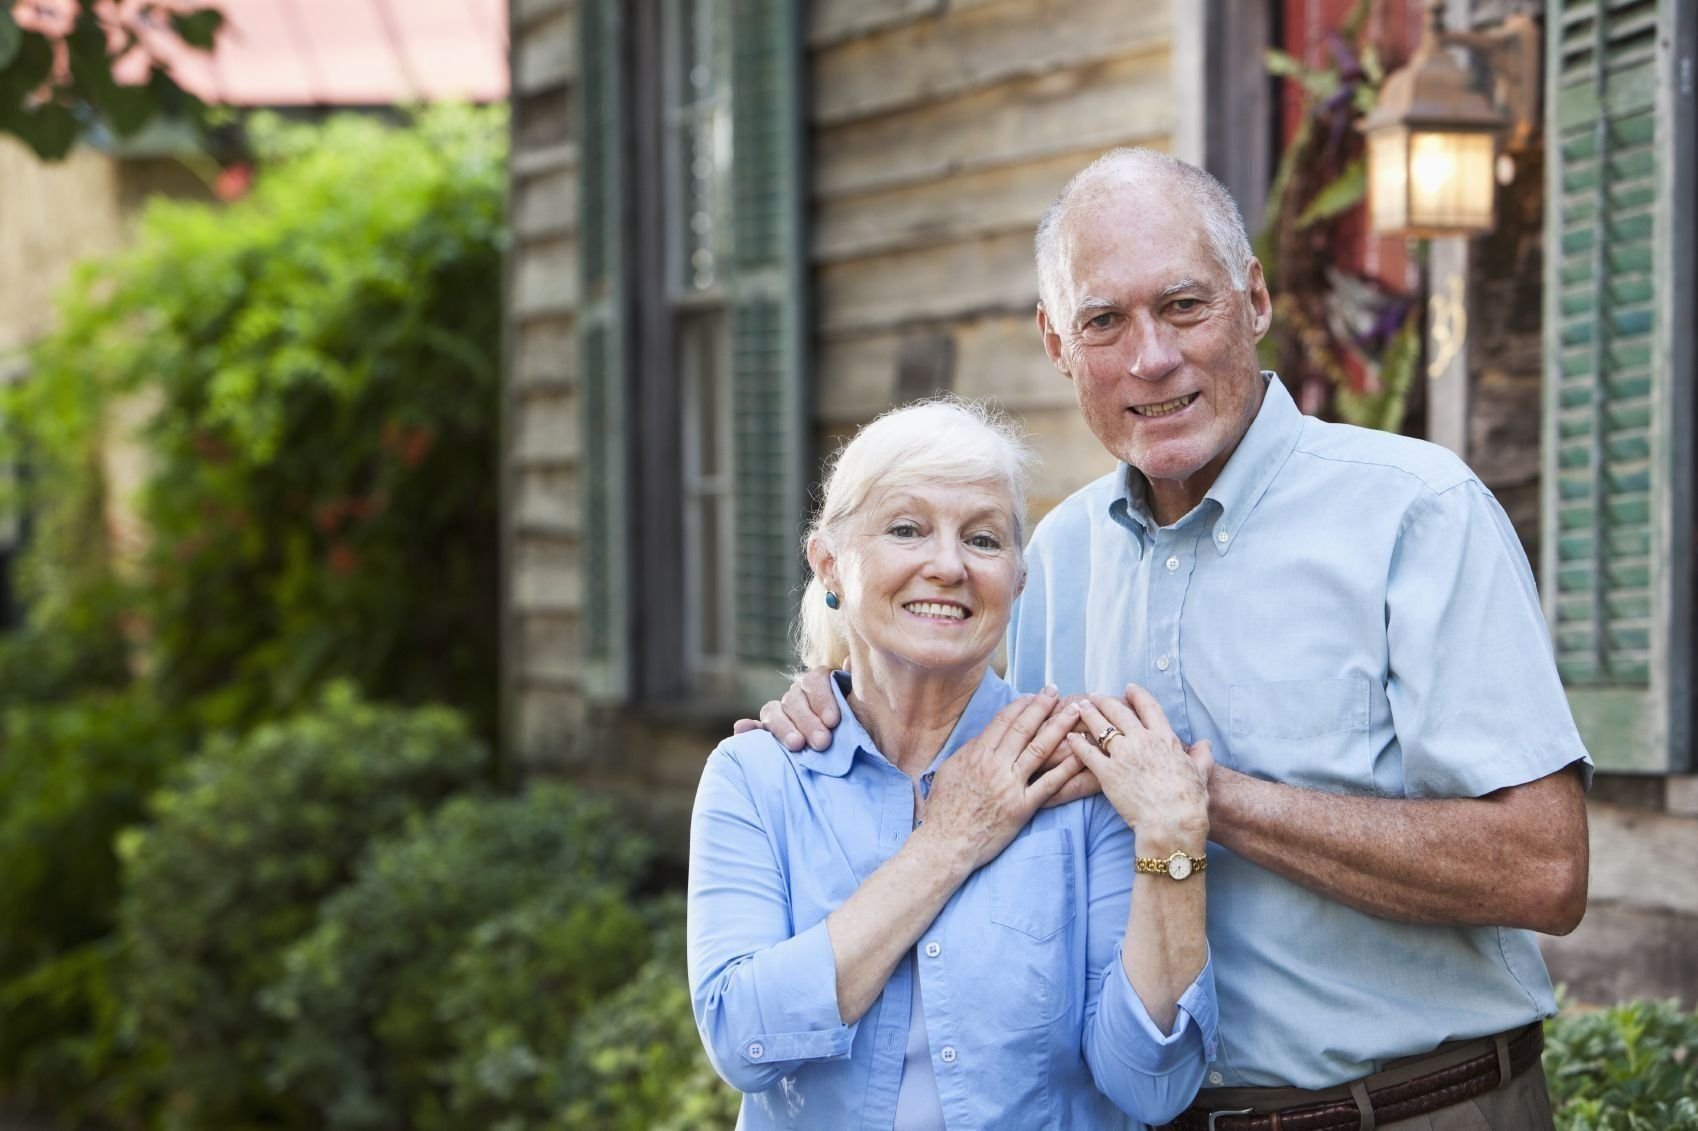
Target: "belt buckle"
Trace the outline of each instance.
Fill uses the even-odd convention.
[[[1217,1131],[1216,1122],[1219,1118],[1254,1114],[1254,1108],[1232,1110],[1210,1111],[1207,1120],[1207,1131]]]

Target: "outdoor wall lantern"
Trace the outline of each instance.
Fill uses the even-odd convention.
[[[1497,145],[1502,137],[1505,155],[1523,151],[1533,135],[1539,90],[1539,32],[1526,13],[1511,14],[1497,27],[1471,32],[1447,32],[1443,26],[1443,0],[1435,0],[1429,5],[1421,42],[1407,64],[1386,78],[1374,109],[1359,123],[1366,141],[1370,223],[1377,234],[1428,237],[1477,235],[1493,230],[1496,182],[1501,178]],[[1447,48],[1459,46],[1477,52],[1493,75],[1495,104],[1478,91]]]

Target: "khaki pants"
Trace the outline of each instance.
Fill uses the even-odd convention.
[[[1545,1076],[1541,1065],[1512,1079],[1507,1085],[1439,1111],[1381,1126],[1407,1131],[1552,1131],[1553,1119]]]

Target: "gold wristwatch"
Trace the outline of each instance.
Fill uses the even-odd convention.
[[[1206,856],[1191,856],[1182,851],[1176,851],[1166,858],[1136,857],[1135,870],[1140,873],[1163,874],[1176,881],[1184,880],[1193,873],[1205,870],[1207,865]]]

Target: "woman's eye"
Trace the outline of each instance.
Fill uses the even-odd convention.
[[[1002,545],[1001,540],[990,534],[979,534],[970,539],[970,544],[979,550],[992,551],[999,550]]]
[[[887,532],[898,538],[910,538],[918,536],[919,532],[918,525],[911,523],[898,523],[892,525]]]

